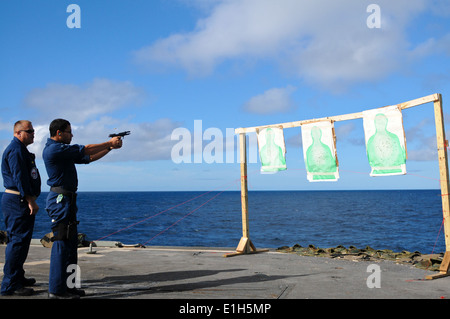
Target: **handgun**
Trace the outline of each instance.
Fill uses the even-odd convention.
[[[109,137],[118,137],[118,136],[122,138],[127,135],[130,135],[130,131],[125,131],[123,132],[110,134]]]

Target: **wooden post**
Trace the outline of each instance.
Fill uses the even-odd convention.
[[[242,227],[243,235],[238,246],[236,250],[239,252],[247,253],[249,249],[248,245],[249,241],[249,230],[248,207],[248,193],[247,170],[247,160],[246,148],[247,150],[246,141],[246,134],[239,134],[240,144],[240,166],[241,178],[241,196],[242,218]]]
[[[225,254],[224,257],[228,257],[245,254],[267,251],[268,250],[257,250],[251,241],[249,237],[249,230],[248,207],[248,194],[247,171],[246,134],[244,133],[239,134],[240,148],[240,160],[241,182],[241,195],[242,217],[242,225],[243,235],[236,249],[236,253]]]
[[[434,102],[434,106],[436,130],[437,145],[438,153],[440,176],[440,180],[442,203],[443,218],[445,238],[446,249],[444,257],[440,267],[439,273],[434,275],[426,276],[426,279],[434,279],[449,276],[450,256],[450,211],[449,188],[449,175],[447,149],[448,143],[445,138],[445,134],[441,94],[438,94],[437,98]]]
[[[442,94],[433,94],[424,97],[397,104],[398,107],[402,110],[431,102],[434,102],[434,107],[437,143],[439,162],[443,217],[446,248],[445,254],[441,264],[439,274],[430,276],[426,276],[426,279],[433,279],[448,276],[450,275],[450,200],[449,173],[447,151],[448,143],[445,138],[445,134],[442,103]],[[296,121],[277,124],[273,124],[254,127],[240,128],[235,129],[235,133],[240,135],[241,183],[242,216],[243,228],[243,235],[237,248],[235,253],[225,255],[225,257],[249,253],[258,252],[249,239],[248,218],[248,200],[247,177],[246,148],[246,133],[254,132],[258,129],[270,127],[278,127],[287,128],[298,127],[305,124],[327,120],[328,121],[341,121],[357,119],[363,117],[362,112],[354,113],[309,120]]]

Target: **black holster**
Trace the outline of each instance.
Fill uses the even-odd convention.
[[[76,216],[77,208],[76,204],[77,194],[74,192],[68,191],[60,187],[51,187],[51,191],[62,194],[70,199],[69,210],[69,219],[72,221],[60,223],[54,227],[52,229],[54,236],[52,237],[52,241],[61,240],[66,240],[73,239],[78,236],[77,226],[79,223],[79,221],[76,221]]]
[[[54,235],[51,240],[53,241],[62,240],[68,240],[76,238],[78,234],[77,226],[79,222],[78,221],[75,221],[71,222],[67,223],[69,224],[64,223],[60,223],[56,226],[52,228],[53,233]]]

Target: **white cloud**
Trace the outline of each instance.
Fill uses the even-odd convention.
[[[122,149],[114,151],[101,160],[114,162],[121,161],[131,161],[166,160],[171,158],[171,149],[175,142],[170,139],[173,130],[181,125],[169,119],[160,119],[153,122],[132,123],[108,117],[101,117],[100,119],[87,122],[81,125],[72,125],[73,136],[72,144],[79,144],[84,145],[102,143],[109,140],[108,134],[126,131],[131,131],[130,135],[125,137]],[[34,127],[36,131],[34,143],[28,147],[31,152],[35,153],[38,158],[42,158],[42,151],[49,136],[48,125],[38,125]]]
[[[281,112],[286,112],[292,110],[294,107],[294,103],[290,96],[296,89],[294,86],[289,86],[285,88],[274,88],[270,89],[259,95],[252,97],[246,104],[245,102],[244,108],[247,112],[259,114],[269,114]]]
[[[116,82],[106,79],[95,79],[91,82],[83,85],[63,84],[52,83],[43,88],[35,89],[28,93],[25,100],[25,105],[28,111],[33,110],[37,111],[37,115],[28,114],[32,119],[35,132],[35,141],[27,148],[40,159],[47,140],[49,136],[49,123],[56,118],[66,118],[71,124],[73,135],[72,144],[79,144],[84,145],[102,143],[109,140],[108,134],[124,131],[131,131],[131,135],[125,137],[122,149],[114,151],[101,160],[106,162],[166,160],[171,159],[171,149],[175,142],[171,140],[172,131],[182,125],[178,122],[164,118],[150,122],[140,116],[137,123],[132,114],[126,118],[117,118],[113,112],[141,102],[145,95],[143,91],[135,86],[130,82]],[[11,130],[12,139],[12,124],[5,124],[0,121],[0,130]],[[0,147],[6,146],[10,140],[0,140]]]
[[[450,3],[447,1],[449,0],[431,0],[431,3],[429,3],[429,6],[433,13],[439,16],[446,17],[450,17]]]
[[[380,0],[376,2],[381,7],[381,29],[368,29],[366,21],[370,14],[366,10],[371,1],[355,1],[351,0],[331,1],[285,0],[281,1],[265,0],[230,0],[219,2],[210,12],[209,16],[198,20],[195,31],[173,34],[135,52],[136,61],[153,69],[159,68],[163,66],[181,68],[193,75],[208,75],[220,64],[227,60],[250,59],[275,62],[284,70],[292,73],[302,79],[327,87],[342,86],[361,81],[370,81],[386,75],[404,63],[404,59],[410,50],[405,33],[406,27],[416,14],[425,9],[425,0]]]
[[[0,131],[10,131],[12,135],[13,131],[13,123],[11,123],[1,122],[1,118],[0,121]]]
[[[25,105],[29,108],[33,109],[46,116],[45,120],[52,120],[55,118],[66,118],[72,123],[82,123],[99,115],[107,114],[113,111],[125,106],[139,103],[143,97],[143,92],[137,88],[130,82],[116,82],[106,79],[95,79],[91,82],[81,86],[70,84],[61,84],[55,83],[49,84],[44,88],[38,88],[31,91],[25,98]],[[49,119],[50,114],[52,118]]]
[[[33,144],[32,144],[28,146],[28,150],[33,153],[39,158],[43,157],[42,156],[42,151],[45,144],[48,136],[49,136],[49,132],[48,125],[34,125],[33,123],[33,127],[35,130],[35,136]]]
[[[408,160],[413,161],[434,161],[438,159],[437,152],[437,144],[435,132],[435,128],[434,119],[432,118],[424,117],[421,121],[405,130],[405,134],[407,142],[407,150]]]
[[[115,161],[136,161],[159,160],[170,160],[172,146],[177,142],[171,140],[172,131],[176,128],[181,126],[181,123],[165,118],[152,122],[130,123],[123,123],[118,126],[115,132],[119,132],[127,130],[131,130],[131,135],[125,137],[122,149],[114,151],[115,153],[110,155],[108,160]],[[96,126],[91,124],[91,128]],[[85,139],[87,142],[87,137]]]
[[[429,38],[424,42],[419,44],[411,53],[411,57],[414,59],[440,54],[443,54],[450,57],[450,32],[439,38]]]

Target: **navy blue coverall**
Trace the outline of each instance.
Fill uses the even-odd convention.
[[[22,142],[15,137],[3,153],[1,167],[4,186],[7,190],[15,191],[20,193],[20,195],[5,193],[2,195],[1,206],[6,227],[8,241],[5,253],[4,275],[1,286],[1,295],[8,295],[23,287],[24,273],[23,265],[27,257],[34,227],[35,220],[35,216],[30,214],[30,210],[24,196],[39,197],[41,190],[41,181],[39,172],[36,166],[34,154],[30,153]]]
[[[46,183],[51,187],[47,198],[46,207],[49,216],[52,220],[52,229],[54,237],[52,248],[50,261],[49,284],[49,293],[56,294],[64,294],[68,288],[66,282],[68,277],[67,268],[70,264],[77,264],[77,246],[78,242],[77,233],[77,225],[76,215],[77,211],[76,200],[78,184],[77,172],[74,164],[88,164],[90,161],[90,157],[84,154],[84,145],[71,145],[57,142],[49,138],[43,150],[43,158],[49,179]]]

